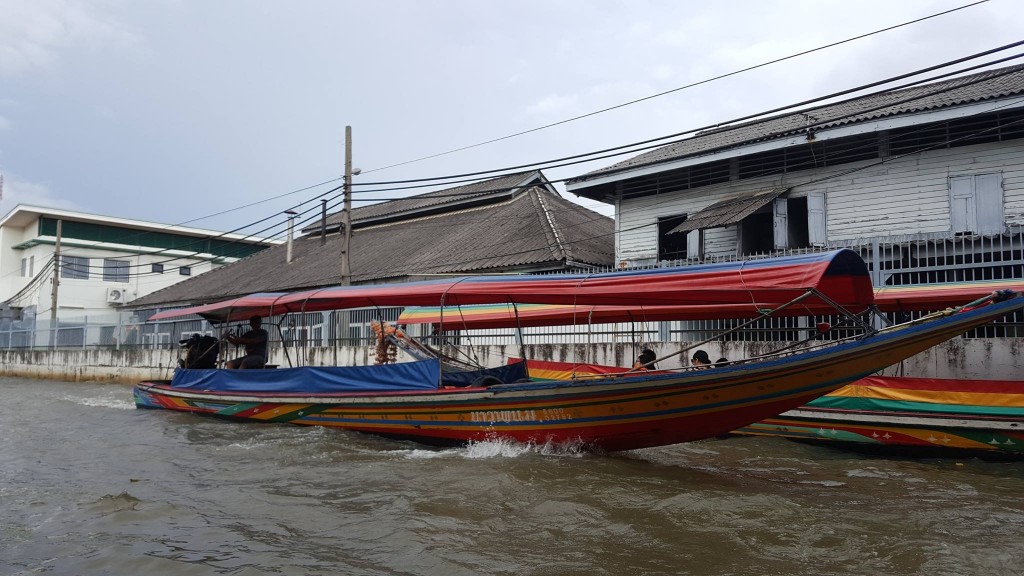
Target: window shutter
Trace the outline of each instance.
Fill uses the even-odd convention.
[[[811,246],[824,246],[826,242],[825,198],[824,192],[812,192],[807,197],[808,223],[808,241]]]
[[[687,258],[692,259],[701,259],[701,241],[702,237],[701,230],[697,229],[698,230],[693,230],[687,233]]]
[[[1002,175],[997,173],[978,175],[974,177],[975,212],[977,225],[976,233],[985,235],[1000,234],[1005,231],[1005,226],[1002,181]]]
[[[950,178],[950,209],[951,229],[954,234],[967,232],[974,233],[978,230],[975,209],[974,176],[958,176]]]
[[[784,250],[789,247],[788,210],[788,200],[785,198],[776,198],[773,203],[773,223],[774,245],[775,250]]]

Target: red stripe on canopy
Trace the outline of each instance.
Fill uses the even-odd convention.
[[[879,309],[886,312],[907,311],[927,311],[940,309],[945,307],[963,305],[999,290],[1024,291],[1024,279],[966,282],[957,282],[933,284],[879,287],[875,292],[875,302]]]

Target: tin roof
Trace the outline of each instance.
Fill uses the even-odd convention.
[[[534,187],[509,199],[488,205],[353,229],[350,265],[354,283],[399,281],[438,274],[462,274],[478,272],[536,269],[561,269],[567,261],[610,267],[614,261],[613,220],[573,203],[544,188]],[[286,263],[286,245],[275,246],[233,264],[216,269],[131,302],[131,307],[153,307],[187,303],[210,302],[256,292],[277,292],[341,284],[340,234],[333,233],[322,246],[318,234],[301,237],[294,241],[292,263]]]
[[[708,153],[712,151],[737,147],[757,142],[777,139],[808,131],[811,124],[814,131],[893,116],[927,111],[1016,95],[1024,93],[1024,65],[1016,65],[898,90],[889,90],[758,120],[701,132],[694,136],[644,153],[629,159],[569,180],[575,191],[586,187],[583,183],[590,179],[636,168]]]
[[[788,187],[776,187],[751,196],[747,195],[730,198],[717,202],[690,216],[683,222],[671,230],[670,234],[685,232],[700,229],[708,229],[726,226],[737,223],[780,196],[790,188]]]

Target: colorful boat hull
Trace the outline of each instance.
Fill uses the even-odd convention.
[[[1000,303],[822,349],[769,361],[684,373],[642,373],[611,378],[565,382],[524,382],[489,387],[387,392],[352,392],[317,394],[183,390],[164,383],[140,383],[135,390],[136,404],[143,408],[163,408],[243,421],[328,426],[446,445],[501,437],[529,443],[577,443],[610,451],[666,445],[718,436],[792,409],[984,323],[1023,307],[1020,296]]]
[[[735,433],[749,435],[768,435],[865,448],[892,449],[909,452],[928,452],[977,451],[1024,457],[1024,381],[996,381],[869,377],[856,382],[798,408],[739,429]]]

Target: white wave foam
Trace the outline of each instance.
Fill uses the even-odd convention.
[[[463,447],[436,450],[420,449],[399,450],[393,452],[410,459],[431,459],[456,457],[470,459],[509,458],[515,458],[528,454],[538,454],[546,456],[580,456],[586,453],[583,443],[556,444],[550,443],[540,444],[522,443],[502,438],[497,438],[481,441],[474,441]]]
[[[519,443],[511,440],[501,439],[494,439],[471,443],[463,449],[462,457],[473,459],[483,459],[499,457],[510,458],[514,458],[535,451],[535,445]]]
[[[457,449],[444,449],[440,450],[420,449],[405,449],[401,450],[391,451],[391,453],[399,455],[408,459],[433,459],[457,456]]]
[[[797,483],[801,484],[805,484],[818,485],[828,487],[841,487],[846,485],[846,483],[838,481],[832,480],[798,480]]]
[[[129,397],[125,398],[120,394],[116,396],[98,397],[82,397],[64,396],[62,400],[81,405],[90,407],[109,408],[115,409],[134,410],[135,406],[134,400]]]
[[[865,468],[855,468],[848,470],[846,474],[848,477],[871,478],[894,479],[899,479],[908,475],[904,473],[896,471],[888,471],[873,467],[867,467]]]

